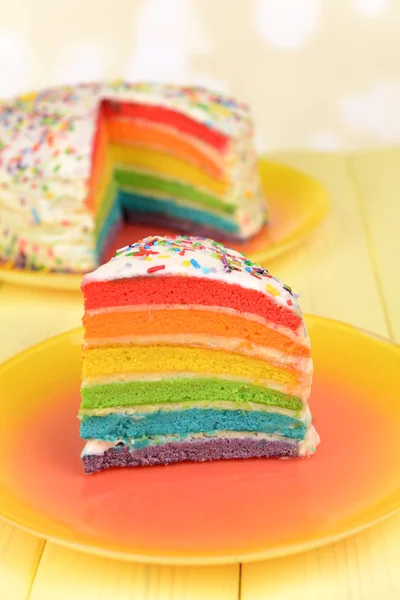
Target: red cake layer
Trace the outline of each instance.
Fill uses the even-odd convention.
[[[225,148],[229,138],[220,132],[213,129],[185,115],[173,110],[158,106],[138,104],[125,102],[104,101],[102,104],[102,111],[106,118],[117,114],[120,116],[132,119],[140,119],[170,126],[184,133],[200,139],[211,146],[220,150]]]
[[[161,277],[142,277],[100,282],[89,282],[83,286],[85,301],[85,310],[119,306],[155,304],[172,304],[218,306],[231,308],[239,311],[252,313],[265,318],[271,322],[296,330],[301,322],[301,318],[286,307],[278,304],[271,298],[257,291],[244,288],[239,285],[193,277],[171,276]]]

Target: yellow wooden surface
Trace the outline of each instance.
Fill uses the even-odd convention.
[[[245,565],[209,568],[161,567],[125,563],[86,555],[43,542],[0,521],[0,600],[61,600],[73,598],[77,600],[128,600],[235,600],[286,600],[306,598],[310,600],[395,600],[400,599],[400,514],[358,535],[327,547],[290,557]],[[302,310],[348,322],[400,342],[400,280],[399,275],[400,237],[398,233],[400,218],[400,150],[349,155],[285,154],[274,157],[279,161],[303,170],[323,182],[331,192],[334,206],[327,220],[295,251],[274,262],[270,269],[300,293]],[[3,285],[0,289],[0,361],[31,344],[79,324],[82,311],[80,294],[76,293],[38,291]]]

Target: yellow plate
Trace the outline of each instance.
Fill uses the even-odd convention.
[[[386,517],[400,507],[400,377],[400,350],[393,345],[344,324],[309,316],[306,320],[312,342],[315,376],[310,404],[321,444],[313,456],[302,460],[251,459],[112,470],[85,477],[78,456],[84,442],[79,438],[77,415],[79,403],[81,329],[66,333],[31,348],[7,362],[0,369],[2,408],[0,424],[0,514],[9,521],[33,533],[73,548],[110,557],[165,564],[219,564],[270,558],[313,548],[358,532]]]
[[[327,214],[330,204],[328,194],[324,187],[312,178],[291,168],[262,159],[259,160],[263,187],[270,207],[270,222],[251,242],[230,244],[253,260],[267,266],[272,259],[289,250],[304,239],[321,221]],[[0,267],[0,280],[16,284],[39,287],[74,290],[80,289],[81,275],[36,272],[25,270]],[[149,235],[159,235],[178,232],[159,227],[126,225],[117,236],[110,249],[110,257],[114,254],[115,250]]]

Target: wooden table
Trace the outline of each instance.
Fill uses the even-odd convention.
[[[213,567],[161,567],[114,561],[79,553],[36,538],[0,520],[0,600],[109,600],[165,600],[266,600],[299,600],[305,598],[309,600],[395,600],[400,598],[400,513],[365,532],[341,542],[291,557],[251,564]],[[301,294],[301,304],[304,311],[345,321],[400,342],[400,149],[348,156],[312,154],[278,154],[275,159],[311,174],[326,185],[333,197],[333,208],[329,217],[301,247],[275,262],[270,269]],[[0,292],[1,360],[46,337],[79,325],[82,312],[80,293],[42,291],[3,285]]]

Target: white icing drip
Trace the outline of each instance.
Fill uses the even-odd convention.
[[[300,442],[299,447],[299,456],[308,456],[314,453],[317,447],[320,443],[320,438],[313,425],[310,425],[307,431],[305,438]]]

